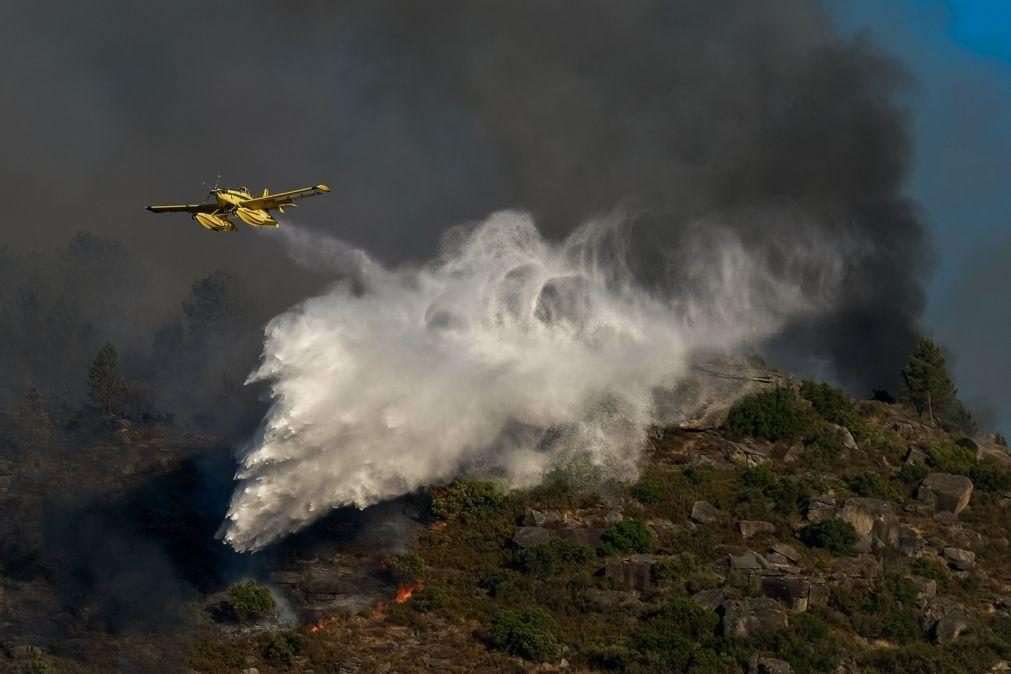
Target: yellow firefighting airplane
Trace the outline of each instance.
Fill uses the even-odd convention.
[[[295,207],[294,200],[321,194],[331,190],[325,185],[317,185],[274,194],[270,194],[268,189],[264,188],[262,196],[254,198],[247,188],[231,189],[214,187],[210,192],[213,202],[201,204],[165,205],[147,206],[147,210],[157,213],[168,212],[187,212],[206,229],[214,231],[235,231],[235,225],[229,218],[234,215],[249,225],[255,227],[269,226],[277,228],[278,222],[270,217],[269,211],[276,210],[283,214],[285,205]]]

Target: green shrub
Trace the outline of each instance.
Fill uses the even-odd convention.
[[[800,395],[811,403],[814,410],[825,420],[852,430],[860,426],[859,414],[852,400],[842,390],[825,383],[817,383],[810,381],[805,381],[801,383]]]
[[[649,505],[655,505],[662,502],[665,499],[666,491],[663,484],[655,480],[642,480],[631,487],[630,492],[632,496],[644,504]]]
[[[423,588],[415,592],[410,602],[410,606],[414,609],[421,612],[430,612],[445,607],[449,602],[450,598],[448,593],[439,586],[428,585]]]
[[[923,638],[918,623],[917,588],[900,572],[890,572],[880,579],[870,588],[858,587],[834,586],[831,593],[833,606],[849,618],[852,628],[863,637],[873,639],[881,638],[903,643]]]
[[[289,668],[294,664],[295,658],[301,651],[304,644],[303,637],[297,633],[287,632],[276,635],[263,649],[263,657],[270,663],[279,667]]]
[[[21,671],[25,674],[56,674],[57,670],[54,664],[48,658],[42,657],[34,657],[23,665]]]
[[[1002,433],[998,432],[994,434],[994,440],[997,445],[1005,447],[1008,447],[1008,442],[1005,436]]]
[[[794,477],[781,477],[767,465],[763,465],[742,471],[739,476],[739,480],[742,486],[740,493],[743,501],[754,500],[759,497],[770,500],[773,510],[780,515],[787,516],[796,512],[805,504],[810,496],[810,489]],[[751,514],[760,516],[760,512]]]
[[[929,467],[921,463],[916,462],[903,465],[895,476],[906,489],[911,496],[915,492],[924,479],[929,475],[931,471]]]
[[[561,646],[559,642],[557,625],[551,615],[539,607],[532,607],[517,611],[501,610],[492,617],[489,635],[491,645],[510,654],[534,661],[541,662],[557,661],[561,653]]]
[[[508,555],[510,563],[520,571],[526,574],[540,576],[548,576],[569,567],[579,566],[597,556],[591,548],[556,539],[544,544],[514,551]]]
[[[272,614],[276,608],[276,603],[268,588],[251,579],[245,582],[232,585],[228,590],[228,602],[235,619],[241,622],[250,622],[265,618]]]
[[[846,553],[861,539],[851,523],[838,518],[831,518],[823,521],[809,524],[801,529],[798,533],[801,541],[807,546],[825,549],[831,553],[837,555]]]
[[[951,442],[939,442],[931,446],[927,452],[929,465],[939,472],[967,475],[976,462],[975,454],[969,449]]]
[[[993,459],[986,459],[977,463],[970,468],[968,475],[976,488],[984,491],[1001,492],[1011,490],[1011,472]]]
[[[788,629],[775,631],[760,638],[763,646],[791,664],[796,672],[835,672],[842,655],[842,649],[837,639],[832,638],[827,624],[818,616],[811,613],[799,613],[790,616],[790,625]]]
[[[843,480],[848,488],[860,496],[881,498],[889,500],[902,500],[905,494],[898,492],[895,485],[878,473],[872,472],[865,472],[843,477]]]
[[[642,660],[661,671],[720,671],[715,665],[725,667],[728,663],[712,647],[716,641],[714,633],[719,620],[716,614],[686,599],[677,599],[666,604],[649,619],[645,627],[632,636],[632,646]]]
[[[512,573],[499,569],[492,569],[484,574],[478,582],[478,587],[488,592],[489,596],[496,598],[502,597],[508,594],[514,588]]]
[[[653,535],[651,531],[641,519],[627,518],[607,528],[602,534],[603,550],[605,554],[614,555],[612,554],[649,553],[653,548]]]
[[[799,402],[794,392],[789,389],[778,388],[746,396],[735,403],[728,416],[726,427],[735,435],[766,439],[773,442],[797,438],[805,434],[811,423],[810,414]]]
[[[465,523],[471,523],[491,516],[503,504],[504,496],[493,482],[473,480],[455,482],[443,489],[437,490],[432,500],[431,511],[436,517],[451,521],[458,520]]]
[[[425,575],[426,567],[424,559],[414,551],[409,550],[395,556],[390,564],[390,568],[398,582],[416,581]]]
[[[661,586],[668,586],[673,585],[683,580],[690,574],[693,569],[697,568],[697,563],[694,556],[686,553],[676,558],[660,560],[653,564],[651,568],[651,577],[654,583]]]

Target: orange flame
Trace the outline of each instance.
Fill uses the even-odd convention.
[[[310,629],[311,633],[317,633],[324,630],[329,626],[336,624],[338,620],[338,616],[332,616],[319,619]]]
[[[424,582],[421,580],[418,581],[399,586],[397,590],[395,600],[397,604],[402,604],[410,600],[416,591],[421,591],[424,587]]]

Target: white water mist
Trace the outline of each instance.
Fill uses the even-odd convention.
[[[732,233],[714,225],[694,226],[668,258],[684,288],[662,295],[645,291],[633,281],[627,249],[628,228],[617,218],[589,222],[560,243],[545,241],[528,214],[501,211],[476,226],[455,229],[446,235],[443,255],[421,268],[390,270],[342,242],[294,230],[287,238],[294,257],[309,265],[331,265],[345,280],[273,319],[267,327],[262,365],[249,378],[269,383],[274,400],[259,433],[242,456],[235,492],[221,534],[237,550],[256,550],[311,523],[336,506],[365,507],[462,474],[496,477],[515,487],[534,484],[553,467],[578,457],[597,465],[608,477],[634,478],[649,424],[677,421],[658,418],[652,403],[655,390],[672,387],[684,374],[690,356],[701,350],[731,351],[772,332],[789,317],[827,305],[842,273],[839,251],[822,251],[814,243],[794,240],[751,252]]]

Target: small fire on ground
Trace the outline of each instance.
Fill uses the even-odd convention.
[[[310,629],[311,633],[316,633],[325,630],[327,627],[335,625],[338,621],[338,616],[331,616],[329,617],[323,618],[316,622]]]
[[[425,583],[421,580],[418,581],[401,585],[397,589],[395,600],[396,604],[402,604],[410,600],[414,593],[423,589]]]

